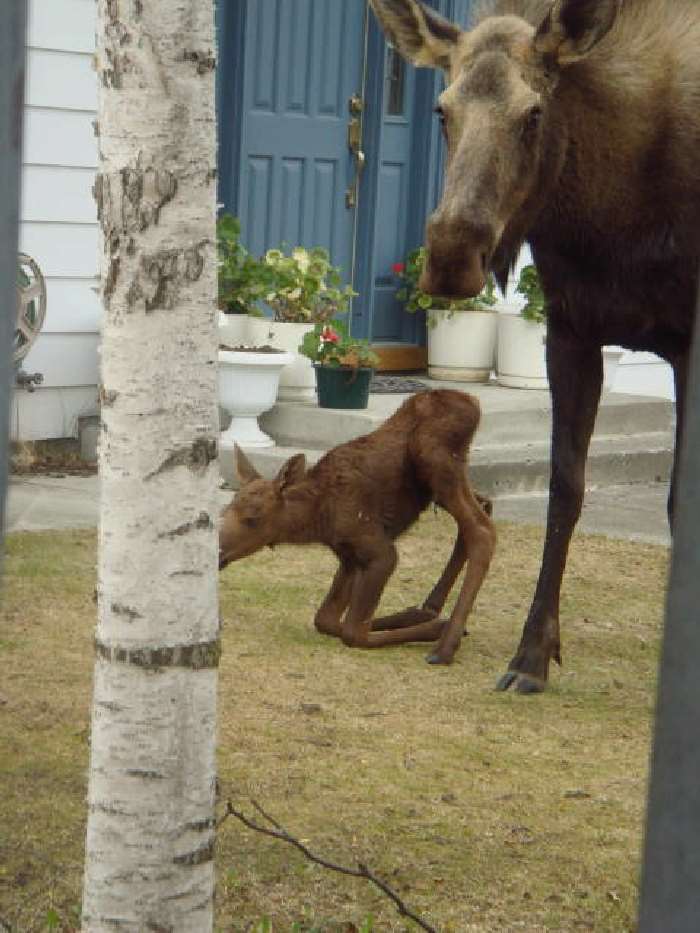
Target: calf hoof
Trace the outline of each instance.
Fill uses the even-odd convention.
[[[426,656],[427,663],[435,665],[448,665],[452,663],[453,659],[453,655],[448,656],[444,655],[437,651],[436,651]]]
[[[532,675],[516,671],[510,670],[497,681],[496,690],[502,692],[506,691],[513,686],[515,693],[526,695],[541,693],[545,691],[546,687],[546,682]]]

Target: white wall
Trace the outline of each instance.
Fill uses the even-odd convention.
[[[96,11],[95,0],[30,0],[24,138],[20,248],[34,257],[47,280],[47,317],[40,338],[23,362],[25,371],[44,373],[44,384],[33,393],[16,390],[13,409],[13,437],[23,440],[76,436],[79,416],[97,413],[98,354],[97,350],[101,311],[96,291],[98,230],[92,189],[97,162],[97,147],[92,123],[96,117],[96,78],[92,67]]]

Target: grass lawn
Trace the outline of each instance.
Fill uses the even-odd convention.
[[[665,548],[579,536],[573,542],[562,602],[564,670],[555,669],[549,693],[534,698],[495,693],[492,688],[516,646],[539,564],[542,530],[500,524],[497,554],[456,662],[447,669],[425,664],[426,646],[406,646],[374,652],[353,651],[315,632],[310,620],[335,567],[332,555],[316,548],[269,550],[225,570],[221,579],[224,650],[220,675],[219,776],[222,796],[246,810],[253,798],[317,853],[348,865],[363,860],[439,931],[626,931],[634,928],[654,683],[667,560]],[[19,932],[77,928],[81,888],[89,711],[93,659],[95,535],[82,533],[14,534],[8,541],[0,637],[0,919]],[[409,930],[388,901],[365,882],[327,873],[284,844],[250,832],[230,817],[221,829],[218,844],[217,931],[242,931],[267,916],[278,933],[303,920],[303,930],[348,931],[372,914],[376,931]],[[446,516],[430,514],[401,542],[401,561],[382,608],[389,611],[417,603],[429,591],[452,545],[452,523]]]

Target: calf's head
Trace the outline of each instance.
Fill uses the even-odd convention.
[[[226,567],[229,563],[250,555],[266,546],[270,546],[285,540],[286,520],[284,493],[287,488],[305,476],[306,464],[304,454],[295,455],[286,462],[273,480],[263,479],[240,448],[235,446],[235,462],[241,485],[240,491],[222,513],[219,532],[219,569]]]
[[[437,109],[447,145],[447,164],[443,198],[427,225],[427,258],[420,287],[430,294],[451,298],[478,295],[491,267],[503,288],[512,262],[562,168],[566,137],[565,121],[555,105],[556,92],[563,70],[585,58],[609,32],[616,19],[621,0],[555,0],[550,7],[542,1],[542,19],[537,27],[515,15],[490,15],[467,33],[416,0],[369,0],[387,36],[405,58],[416,65],[443,69],[447,87],[440,96]],[[494,8],[514,5],[496,2]]]

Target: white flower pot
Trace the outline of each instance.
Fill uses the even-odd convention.
[[[231,347],[237,347],[249,344],[249,325],[250,317],[245,314],[227,314],[219,310],[218,327],[219,343]]]
[[[294,401],[315,400],[315,378],[312,361],[297,352],[305,334],[313,330],[314,324],[286,322],[277,322],[261,318],[250,318],[250,339],[255,346],[270,345],[288,352],[294,357],[281,375],[278,394],[279,400]]]
[[[232,416],[231,423],[220,439],[221,452],[231,452],[235,443],[244,448],[274,447],[274,441],[258,427],[257,417],[275,405],[280,374],[285,366],[292,362],[291,354],[249,351],[234,351],[218,350],[218,380],[219,402]]]
[[[507,387],[545,389],[548,385],[546,370],[546,352],[545,348],[546,326],[528,321],[517,314],[499,314],[498,329],[497,370],[499,384]]]
[[[449,316],[446,311],[432,310],[428,312],[428,375],[434,379],[464,382],[487,382],[494,367],[498,319],[497,313],[490,311],[468,311],[456,312]]]

